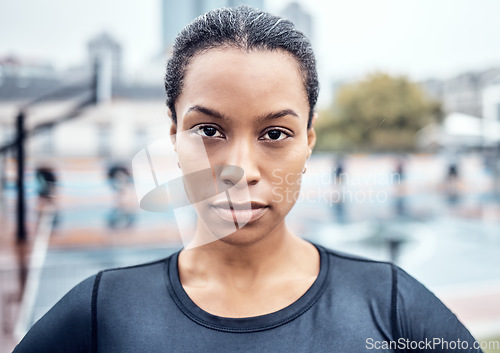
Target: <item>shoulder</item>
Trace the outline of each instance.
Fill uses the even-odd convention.
[[[134,308],[150,306],[153,303],[162,301],[167,289],[168,277],[168,266],[169,262],[175,255],[171,255],[163,259],[138,265],[124,267],[107,269],[97,274],[93,295],[93,304],[95,308],[97,321],[112,319],[120,316],[124,311],[124,307],[128,310],[135,310]]]
[[[164,271],[164,267],[171,257],[170,255],[169,257],[154,261],[131,266],[112,268],[107,269],[102,271],[97,274],[100,283],[105,280],[108,281],[117,281],[124,280],[131,281],[129,280],[145,281],[150,277],[155,275],[160,274]]]
[[[371,260],[357,256],[322,248],[328,259],[329,276],[337,295],[337,301],[345,298],[343,304],[347,307],[357,306],[377,314],[379,325],[381,317],[386,324],[387,330],[392,332],[393,340],[399,337],[418,342],[428,339],[439,338],[449,340],[466,340],[471,348],[474,339],[468,331],[452,312],[424,285],[401,268],[389,262]],[[472,349],[468,352],[479,352],[481,351]],[[358,315],[364,311],[359,309]]]
[[[383,287],[386,293],[387,286],[391,287],[397,285],[397,274],[400,269],[393,263],[368,259],[363,257],[329,249],[324,247],[318,246],[323,251],[327,258],[328,264],[329,276],[336,281],[348,282],[353,284],[355,283],[372,288]]]
[[[327,276],[328,286],[327,297],[334,298],[337,306],[345,310],[359,318],[363,318],[367,322],[376,322],[390,330],[394,319],[393,315],[397,297],[397,277],[398,267],[389,262],[377,261],[324,248],[323,254],[326,259]]]
[[[96,275],[95,293],[96,305],[101,304],[103,300],[110,301],[116,300],[122,302],[128,298],[133,298],[138,295],[138,292],[147,291],[149,295],[155,292],[163,292],[168,274],[167,270],[168,263],[173,255],[168,256],[170,257],[155,261],[132,266],[106,269]]]
[[[165,286],[163,279],[166,275],[165,266],[170,257],[160,260],[133,266],[108,269],[100,272],[84,280],[74,287],[37,322],[31,328],[17,347],[15,352],[89,352],[96,339],[98,320],[109,313],[114,314],[111,318],[119,317],[119,313],[128,305],[130,306],[142,298],[155,296],[155,293],[163,293]]]
[[[371,309],[377,308],[388,314],[387,319],[390,324],[393,339],[400,338],[408,339],[413,342],[420,342],[431,339],[438,338],[450,341],[459,339],[467,342],[470,348],[467,352],[481,352],[472,348],[474,340],[470,333],[452,312],[424,285],[404,270],[389,262],[375,261],[352,255],[325,249],[330,261],[331,276],[335,283],[349,287],[350,301],[357,296],[368,300]],[[443,349],[444,353],[452,350]]]
[[[14,352],[62,352],[72,350],[75,352],[83,352],[90,351],[91,341],[91,320],[92,294],[96,280],[95,274],[81,282],[72,289],[61,299],[39,320],[34,324],[16,348]]]
[[[386,295],[390,293],[391,297],[392,305],[397,305],[399,310],[406,310],[422,304],[422,300],[426,300],[428,304],[443,305],[427,287],[398,266],[390,262],[372,260],[366,258],[329,249],[323,247],[324,252],[328,258],[328,265],[331,278],[337,283],[347,284],[351,287],[361,287],[368,293],[380,292],[380,294]]]

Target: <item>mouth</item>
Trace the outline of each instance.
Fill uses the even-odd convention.
[[[241,203],[237,202],[226,202],[218,202],[211,205],[211,207],[220,218],[228,222],[236,223],[236,225],[240,224],[244,224],[256,221],[264,215],[268,211],[269,206],[263,203],[254,201],[250,202],[245,202]]]

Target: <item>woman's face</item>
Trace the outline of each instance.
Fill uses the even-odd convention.
[[[225,242],[242,244],[255,242],[284,224],[284,219],[297,199],[304,165],[311,152],[315,142],[314,129],[307,129],[309,106],[303,81],[297,61],[286,52],[261,50],[247,52],[232,48],[220,48],[209,50],[194,57],[186,70],[182,93],[176,102],[177,125],[173,125],[171,131],[181,167],[184,175],[194,175],[205,163],[211,167],[211,174],[203,183],[196,177],[185,182],[191,200],[202,201],[195,206],[198,213],[212,233]],[[195,141],[200,141],[206,152],[206,157],[196,146]],[[227,193],[211,194],[207,189],[213,189],[217,192],[228,188]],[[226,231],[232,227],[237,231]],[[227,203],[228,195],[232,203]]]

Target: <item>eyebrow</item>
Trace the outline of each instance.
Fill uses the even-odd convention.
[[[276,112],[272,112],[258,117],[258,121],[263,121],[277,119],[282,117],[290,115],[299,118],[299,116],[297,113],[290,109],[286,109]]]
[[[228,118],[223,114],[215,110],[205,107],[199,105],[195,105],[191,107],[187,111],[186,115],[190,113],[191,112],[198,112],[211,117],[224,120],[228,120]]]
[[[198,112],[211,117],[218,119],[225,120],[229,120],[227,116],[215,110],[202,106],[198,105],[194,105],[188,109],[186,115],[192,112]],[[299,118],[299,115],[294,111],[290,109],[285,109],[280,111],[268,113],[257,117],[257,121],[263,121],[277,119],[286,116],[290,115]]]

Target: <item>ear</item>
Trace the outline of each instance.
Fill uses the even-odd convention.
[[[170,109],[167,109],[167,113],[171,120],[172,121],[170,129],[170,135],[171,141],[174,146],[174,150],[176,150],[176,139],[177,127],[176,123],[173,122],[172,117],[172,113]]]
[[[318,117],[317,113],[314,113],[312,118],[311,125],[307,132],[308,146],[307,158],[309,158],[316,143],[316,134],[314,128],[315,123]]]

